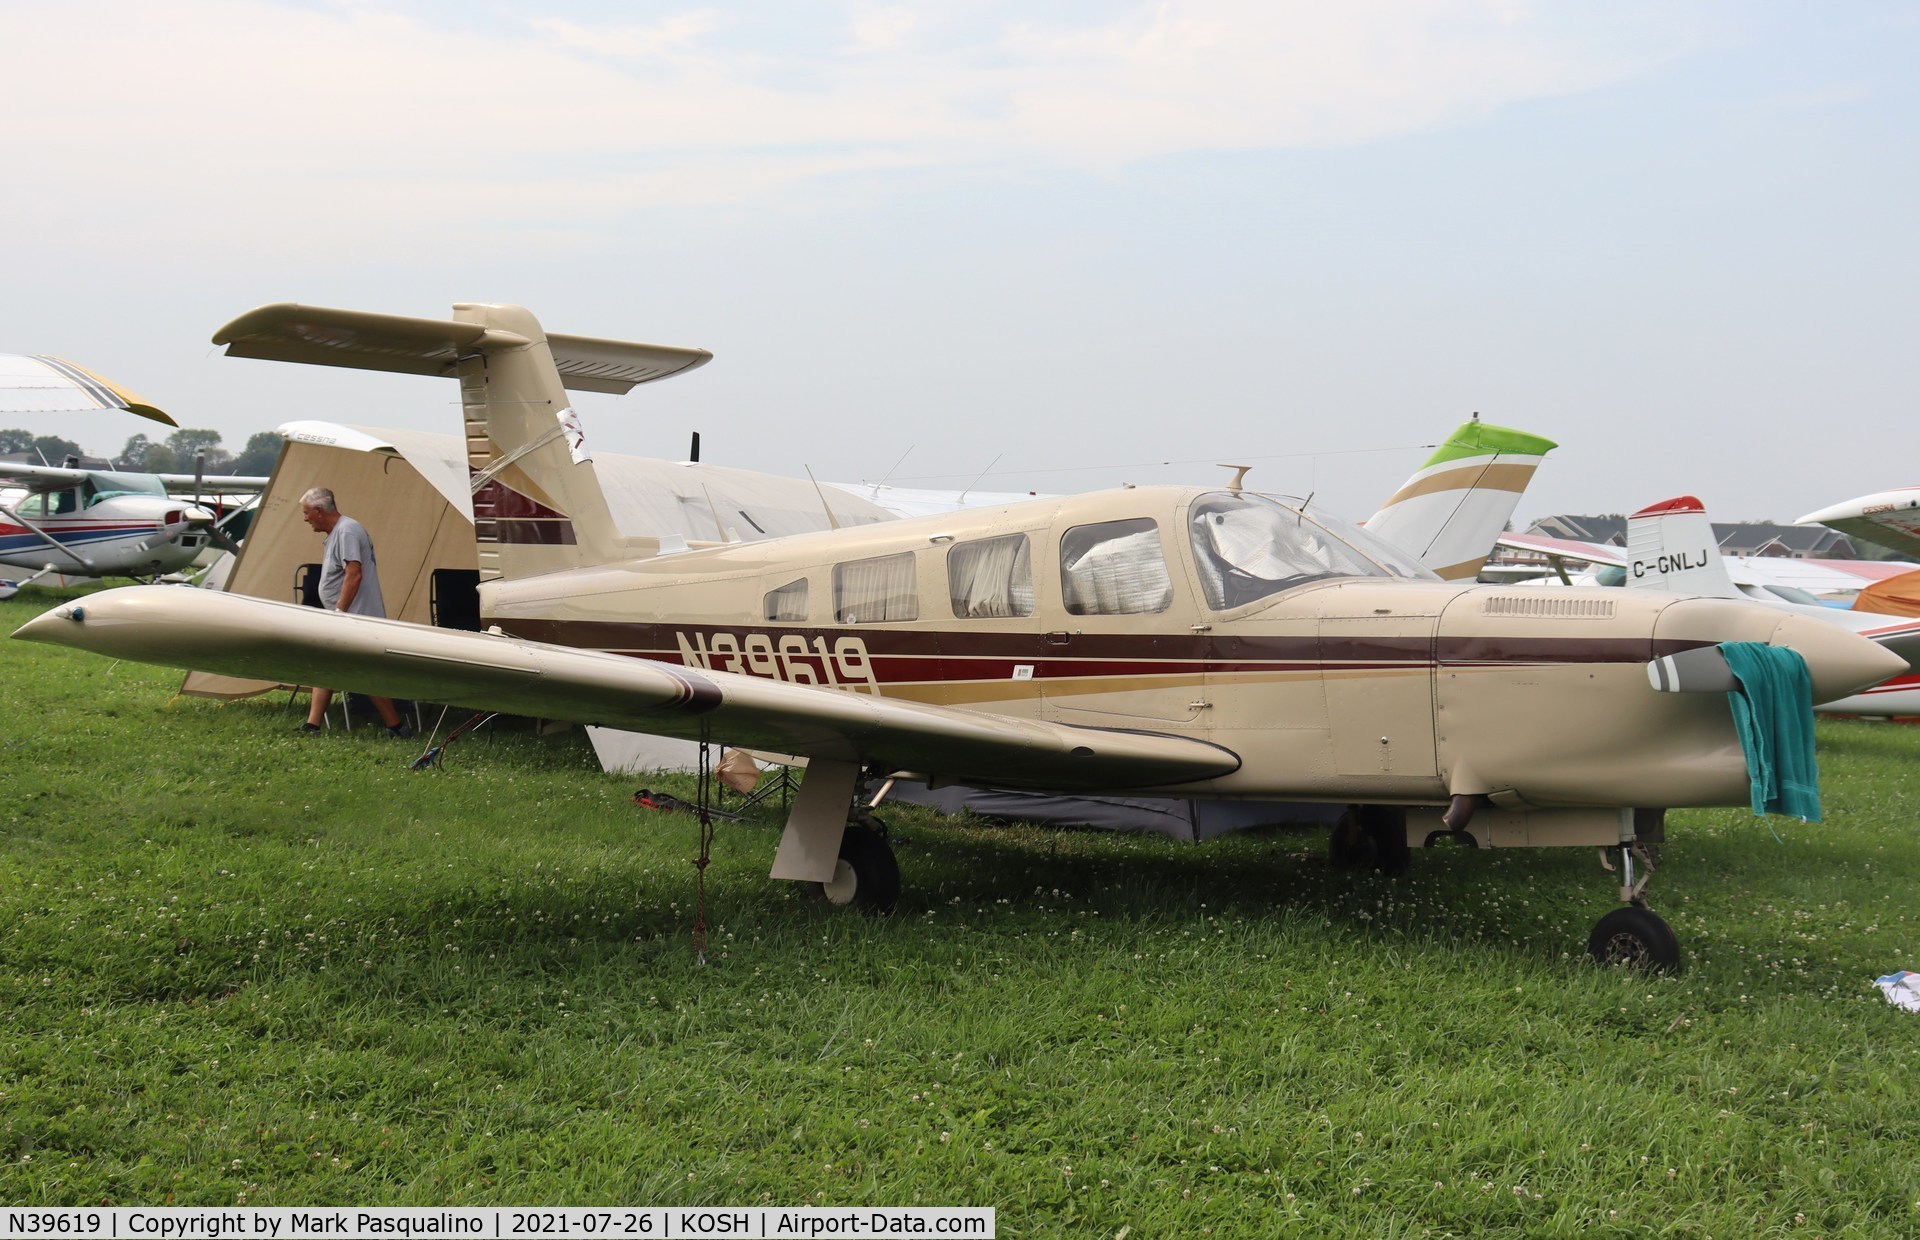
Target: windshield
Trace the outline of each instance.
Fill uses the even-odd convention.
[[[1308,581],[1332,577],[1385,577],[1436,580],[1435,576],[1403,552],[1340,519],[1316,512],[1312,517],[1267,497],[1244,493],[1216,493],[1200,497],[1190,510],[1188,522],[1194,553],[1209,605],[1217,611],[1235,608]]]

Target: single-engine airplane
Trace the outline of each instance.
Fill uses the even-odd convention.
[[[55,572],[67,575],[149,578],[186,569],[210,540],[219,540],[214,509],[200,500],[217,496],[258,494],[268,480],[263,477],[208,477],[196,474],[152,474],[0,461],[0,564],[30,569],[35,577]],[[0,413],[67,413],[115,408],[174,426],[172,417],[122,386],[69,362],[46,356],[0,355]],[[193,503],[177,496],[194,495]]]
[[[1523,591],[1444,582],[1383,541],[1313,506],[1231,488],[1146,486],[728,545],[623,535],[609,518],[568,383],[618,391],[706,361],[705,352],[549,334],[520,306],[460,303],[447,321],[278,304],[244,314],[214,335],[231,355],[450,376],[459,383],[475,472],[498,491],[477,517],[485,633],[434,629],[210,592],[124,587],[63,604],[24,626],[15,635],[158,664],[513,711],[805,756],[810,764],[773,860],[773,877],[817,883],[830,900],[881,910],[895,902],[900,873],[883,833],[871,827],[863,781],[906,773],[931,781],[1053,791],[1342,802],[1354,806],[1335,843],[1384,870],[1405,865],[1410,840],[1503,846],[1582,845],[1618,852],[1624,906],[1601,919],[1588,943],[1597,958],[1673,967],[1680,945],[1643,897],[1667,806],[1747,804],[1751,782],[1726,695],[1736,682],[1716,645],[1744,641],[1797,650],[1822,700],[1891,676],[1905,661],[1848,631],[1741,601],[1601,590]]]

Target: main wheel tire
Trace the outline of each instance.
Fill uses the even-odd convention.
[[[833,880],[816,885],[823,897],[835,906],[853,906],[869,914],[889,913],[894,909],[900,890],[900,873],[891,847],[878,831],[862,826],[849,825],[844,830]]]
[[[1411,852],[1406,835],[1405,813],[1395,806],[1354,806],[1334,824],[1329,846],[1330,859],[1339,868],[1376,871],[1390,875],[1402,873],[1409,869]]]
[[[1666,922],[1647,908],[1630,904],[1614,910],[1599,920],[1589,937],[1588,950],[1598,963],[1608,966],[1620,966],[1648,972],[1669,973],[1678,972],[1681,967],[1681,954],[1677,936]]]

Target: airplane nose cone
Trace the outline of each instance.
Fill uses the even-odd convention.
[[[1812,697],[1815,704],[1834,701],[1908,671],[1908,661],[1884,647],[1845,628],[1813,617],[1790,615],[1782,617],[1767,644],[1794,649],[1806,660],[1813,687]]]
[[[1811,679],[1813,704],[1835,701],[1909,670],[1905,658],[1839,624],[1814,616],[1789,613],[1751,601],[1713,598],[1687,598],[1668,605],[1659,616],[1656,638],[1693,644],[1715,644],[1732,641],[1753,642],[1794,649],[1805,659]]]

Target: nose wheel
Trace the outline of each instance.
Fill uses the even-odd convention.
[[[1598,920],[1589,937],[1588,951],[1602,966],[1621,966],[1646,972],[1673,973],[1681,969],[1681,954],[1678,940],[1671,926],[1646,906],[1643,892],[1654,872],[1653,857],[1646,847],[1636,842],[1619,846],[1622,882],[1619,895],[1628,903]],[[1636,859],[1645,870],[1636,880]],[[1602,863],[1613,869],[1603,849]]]

